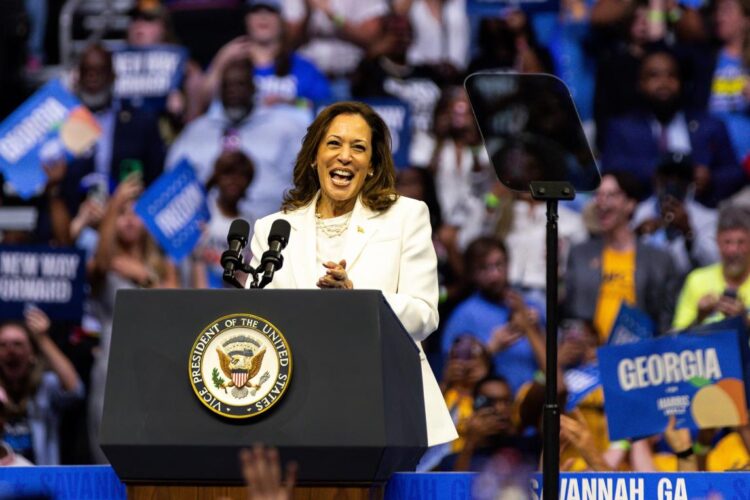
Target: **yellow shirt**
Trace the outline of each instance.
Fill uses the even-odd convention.
[[[679,296],[672,326],[677,329],[684,329],[690,326],[696,320],[698,303],[703,296],[711,294],[719,297],[727,287],[723,274],[721,263],[695,269],[687,277]],[[746,306],[750,306],[750,279],[746,279],[737,291],[738,297]],[[717,321],[725,318],[719,312],[706,319],[706,323]]]
[[[619,251],[609,248],[605,248],[602,253],[601,282],[594,318],[594,324],[603,342],[607,340],[621,304],[623,301],[630,305],[634,305],[636,299],[635,276],[635,249],[624,251]]]
[[[465,431],[465,426],[473,412],[474,399],[469,395],[465,395],[460,393],[454,389],[448,389],[444,395],[445,402],[452,416],[460,437],[452,442],[451,452],[458,453],[463,449],[464,443],[463,435]]]

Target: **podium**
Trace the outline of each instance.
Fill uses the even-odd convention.
[[[117,294],[100,440],[102,449],[120,478],[129,486],[129,498],[205,497],[187,492],[184,488],[238,487],[242,482],[238,460],[238,450],[258,442],[278,448],[282,463],[292,459],[298,463],[298,486],[360,489],[372,491],[372,486],[383,485],[394,471],[413,471],[427,444],[419,351],[378,290],[121,290]],[[191,386],[190,369],[191,350],[205,327],[221,317],[245,313],[265,320],[283,334],[288,344],[292,368],[289,384],[279,401],[266,411],[248,419],[227,418],[208,409]]]

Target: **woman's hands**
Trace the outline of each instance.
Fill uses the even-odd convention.
[[[322,265],[326,268],[326,273],[318,279],[316,286],[322,289],[326,288],[353,289],[353,283],[348,277],[346,270],[346,260],[342,260],[337,264],[331,261],[326,262]]]

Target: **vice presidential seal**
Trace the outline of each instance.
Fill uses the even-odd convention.
[[[292,371],[292,357],[287,341],[278,329],[265,319],[249,314],[232,314],[218,319],[205,327],[198,336],[191,350],[189,362],[190,381],[196,395],[202,403],[212,411],[226,417],[239,419],[253,417],[269,409],[282,398],[290,382]]]

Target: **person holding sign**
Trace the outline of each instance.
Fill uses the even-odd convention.
[[[720,257],[720,263],[696,269],[688,275],[679,297],[673,325],[677,329],[683,329],[703,323],[717,321],[726,317],[744,315],[747,319],[747,309],[750,304],[750,210],[744,207],[729,205],[720,211],[716,236]]]
[[[419,343],[436,329],[438,321],[438,295],[437,260],[432,243],[428,209],[425,203],[398,195],[395,189],[395,174],[387,125],[369,106],[356,102],[339,102],[324,109],[309,127],[294,167],[294,187],[286,193],[281,211],[256,221],[251,247],[254,267],[258,266],[260,257],[269,247],[266,239],[273,223],[279,218],[288,221],[292,229],[285,255],[286,264],[275,273],[270,288],[379,289],[402,324],[419,347],[423,382],[428,446],[453,441],[458,436],[436,380]]]
[[[110,199],[100,226],[100,236],[97,249],[89,268],[97,318],[102,326],[99,351],[96,355],[92,370],[89,403],[89,434],[93,455],[98,462],[107,462],[98,446],[99,426],[101,418],[116,292],[120,289],[135,288],[173,288],[179,286],[177,270],[174,265],[164,257],[148,234],[141,220],[134,211],[135,201],[143,189],[142,184],[138,178],[132,177],[121,182]]]

